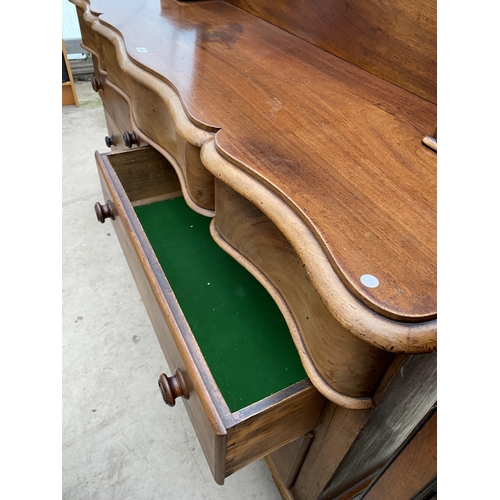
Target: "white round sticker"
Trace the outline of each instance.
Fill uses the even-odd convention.
[[[377,288],[379,284],[379,280],[374,276],[369,274],[365,274],[361,276],[360,280],[364,286],[371,288]]]

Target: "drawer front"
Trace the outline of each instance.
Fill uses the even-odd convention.
[[[112,222],[172,374],[178,370],[183,380],[182,398],[214,477],[219,484],[223,484],[224,478],[251,462],[268,454],[314,428],[325,400],[305,377],[272,394],[241,408],[231,410],[215,379],[167,278],[137,216],[137,207],[159,200],[178,196],[180,188],[174,170],[162,156],[150,147],[107,155],[95,154],[105,202],[113,214]],[[150,168],[157,163],[159,168]]]
[[[103,91],[100,93],[103,103],[108,133],[108,137],[112,139],[111,149],[114,151],[122,151],[135,147],[146,146],[136,134],[130,121],[128,104],[118,92],[109,84],[109,80],[106,78],[103,83]]]
[[[113,151],[119,151],[141,146],[145,145],[136,134],[130,120],[130,113],[128,103],[110,82],[108,76],[107,72],[103,70],[103,58],[98,56],[93,56],[94,74],[92,81],[93,89],[97,92],[102,99],[107,127],[108,131],[108,135],[105,139],[106,145]]]
[[[182,318],[176,317],[176,308],[168,305],[160,288],[156,277],[161,271],[145,241],[139,241],[140,230],[134,216],[131,204],[118,195],[115,185],[119,182],[105,156],[95,155],[105,203],[110,201],[114,215],[113,226],[140,294],[149,316],[168,365],[172,373],[177,369],[181,371],[188,390],[189,399],[183,399],[186,408],[214,477],[220,482],[220,471],[223,467],[221,452],[225,447],[226,431],[212,402],[191,355],[180,334],[178,324],[182,322]],[[179,192],[175,185],[171,188],[173,193]],[[178,336],[177,343],[173,339],[173,334]]]
[[[92,60],[94,68],[94,75],[91,80],[91,84],[94,91],[98,93],[103,102],[104,111],[108,134],[104,139],[107,147],[114,151],[126,150],[134,146],[140,146],[140,140],[134,133],[129,117],[129,108],[127,102],[115,89],[109,82],[108,75],[103,66],[104,60],[100,55],[93,54]]]

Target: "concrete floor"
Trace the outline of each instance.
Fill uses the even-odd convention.
[[[92,206],[102,198],[93,154],[95,150],[108,151],[103,140],[107,133],[100,97],[91,90],[90,82],[76,82],[80,107],[68,106],[62,107],[63,235],[63,473],[62,500],[161,500],[174,499],[239,500],[254,499],[277,500],[281,498],[264,461],[260,460],[229,477],[224,486],[218,486],[213,479],[182,402],[170,409],[163,403],[157,384],[158,375],[168,368],[110,223],[98,224]]]

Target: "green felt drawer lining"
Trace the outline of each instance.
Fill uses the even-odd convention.
[[[263,286],[245,269],[218,246],[211,237],[209,231],[210,219],[193,212],[180,197],[134,208],[138,217],[181,307],[216,382],[231,411],[235,412],[291,385],[307,377],[301,363],[287,326],[279,309]]]

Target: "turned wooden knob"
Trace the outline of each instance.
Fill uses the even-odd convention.
[[[115,218],[113,213],[111,201],[108,200],[106,204],[102,206],[98,201],[94,206],[95,212],[98,220],[99,222],[104,223],[107,218],[110,218],[114,220],[114,218]]]
[[[105,142],[107,147],[110,148],[111,146],[115,146],[116,144],[115,136],[113,134],[111,137],[107,136],[105,138]]]
[[[125,144],[128,148],[131,148],[133,144],[139,145],[139,140],[135,132],[128,133],[130,132],[123,132],[123,137]]]
[[[102,83],[102,82],[100,78],[92,77],[91,80],[92,89],[96,92],[100,91],[98,90],[103,90]]]
[[[168,377],[163,373],[159,376],[158,384],[160,388],[164,402],[171,407],[175,406],[175,402],[176,398],[181,396],[189,400],[189,393],[183,376],[180,370],[176,369],[174,376]]]

